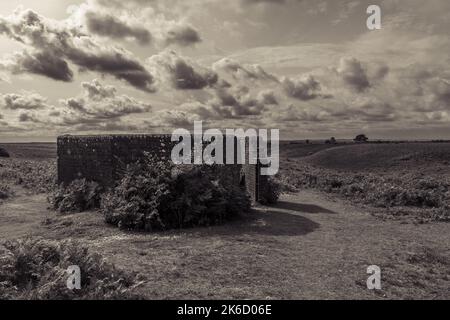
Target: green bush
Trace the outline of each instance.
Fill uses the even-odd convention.
[[[159,161],[149,156],[135,164],[128,166],[123,177],[116,187],[103,197],[101,206],[106,222],[125,229],[142,230],[148,231],[211,225],[219,224],[234,217],[240,213],[249,209],[251,201],[244,191],[220,180],[212,172],[211,168],[206,166],[195,166],[191,168],[176,168],[167,161]]]
[[[79,180],[75,180],[67,186],[61,185],[53,194],[49,199],[54,209],[61,213],[78,212],[82,212],[88,210],[100,208],[102,189],[96,182],[89,182],[84,179]]]
[[[29,239],[7,242],[0,246],[0,299],[40,299],[44,300],[63,299],[117,299],[136,298],[132,291],[136,285],[136,276],[116,269],[114,265],[106,262],[100,255],[91,253],[87,248],[74,241],[65,241],[60,243],[36,238],[27,238]],[[81,276],[81,290],[71,290],[67,288],[67,281],[68,277],[67,268],[73,265],[80,266]]]

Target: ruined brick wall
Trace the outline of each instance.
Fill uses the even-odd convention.
[[[67,184],[76,179],[85,178],[91,181],[95,181],[105,186],[112,186],[120,175],[121,170],[128,164],[135,162],[147,152],[161,159],[169,161],[172,148],[176,143],[171,141],[171,135],[100,135],[98,136],[61,136],[57,138],[58,170],[58,182]],[[217,171],[218,176],[228,180],[237,185],[241,185],[245,180],[245,187],[254,202],[258,201],[260,192],[264,187],[264,179],[260,175],[260,165],[244,164],[246,165],[219,165]]]
[[[130,163],[134,162],[143,156],[144,152],[148,152],[162,159],[170,157],[171,143],[170,136],[162,135],[121,135],[119,136],[109,135],[107,136],[64,136],[58,137],[57,143],[58,165],[58,179],[59,183],[69,183],[75,179],[84,178],[94,181],[107,186],[112,185],[116,178],[120,169]]]
[[[69,183],[75,179],[86,178],[90,180],[96,181],[103,185],[111,185],[113,181],[112,137],[108,136],[87,136],[83,137],[71,136],[66,136],[57,138],[57,150],[58,162],[57,167],[59,183]]]

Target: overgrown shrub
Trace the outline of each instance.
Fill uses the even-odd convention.
[[[267,183],[266,188],[265,188],[260,196],[260,202],[263,204],[275,204],[277,203],[282,191],[282,185],[276,180],[271,177],[269,177],[267,181]]]
[[[96,182],[89,182],[84,179],[79,179],[72,182],[67,186],[61,185],[53,194],[49,199],[54,209],[61,213],[78,212],[82,212],[88,210],[100,208],[102,189]]]
[[[0,299],[116,299],[137,298],[132,292],[136,285],[136,276],[119,270],[113,265],[105,261],[100,255],[92,253],[85,247],[74,241],[65,241],[60,243],[36,238],[29,238],[22,240],[7,242],[0,246]],[[81,290],[67,288],[68,266],[79,265],[81,273]]]
[[[114,189],[107,193],[102,197],[101,206],[106,222],[127,229],[143,229],[150,230],[153,228],[163,228],[163,223],[160,217],[160,212],[167,203],[170,196],[170,183],[172,179],[172,171],[173,167],[169,162],[157,161],[150,157],[146,157],[133,164],[128,165],[124,172],[123,177]]]
[[[298,192],[298,186],[296,186],[288,176],[279,172],[273,177],[278,184],[279,184],[281,191],[281,193],[285,192],[289,193],[293,193]]]
[[[148,231],[220,224],[249,209],[250,201],[245,192],[218,179],[207,166],[197,166],[187,169],[176,168],[167,161],[160,161],[151,157],[147,157],[134,164],[128,166],[122,179],[115,188],[105,195],[102,200],[102,209],[106,222],[127,229]]]
[[[0,204],[1,202],[1,201],[7,199],[12,195],[12,191],[9,186],[3,183],[0,183]]]
[[[230,184],[224,186],[225,192],[225,198],[226,202],[225,207],[227,214],[227,219],[235,217],[244,212],[248,212],[251,208],[251,202],[249,194],[240,187]]]
[[[250,208],[250,202],[248,196],[242,189],[217,178],[211,171],[208,166],[196,166],[188,171],[177,174],[171,185],[171,200],[166,214],[167,220],[167,225],[177,228],[185,227],[213,225],[222,223],[236,216],[240,213],[246,211]]]

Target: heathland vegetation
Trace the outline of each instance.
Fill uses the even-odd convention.
[[[450,143],[355,144],[336,141],[332,143],[315,143],[287,142],[281,144],[281,170],[266,201],[277,201],[280,184],[285,194],[275,208],[259,207],[248,212],[249,202],[241,190],[214,179],[209,167],[180,168],[148,158],[124,169],[122,178],[113,189],[105,190],[95,183],[80,179],[65,187],[56,185],[55,144],[14,144],[2,146],[9,153],[10,158],[0,158],[0,218],[1,240],[6,242],[0,246],[0,298],[30,298],[107,299],[140,297],[149,298],[297,298],[301,297],[400,298],[448,298],[450,259],[444,248],[449,239],[446,224],[449,220]],[[363,283],[366,265],[378,262],[384,271],[384,287],[380,294],[368,292]],[[81,266],[83,290],[76,292],[67,291],[65,273],[68,265]],[[341,268],[351,272],[342,278]],[[47,197],[55,210],[48,210]],[[367,211],[374,216],[365,217]],[[320,290],[325,285],[329,290]]]
[[[310,154],[301,154],[302,145],[294,144],[284,151],[283,158],[282,170],[278,178],[286,190],[298,190],[304,188],[311,188],[343,197],[356,204],[362,204],[372,207],[375,214],[383,218],[393,218],[420,222],[433,221],[450,221],[450,143],[437,144],[429,143],[402,143],[400,144],[363,144],[338,146],[326,149]]]

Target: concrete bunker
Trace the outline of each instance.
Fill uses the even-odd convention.
[[[171,135],[105,135],[79,136],[65,135],[57,138],[57,169],[58,183],[68,184],[74,180],[84,178],[90,181],[94,181],[106,187],[111,187],[119,179],[121,169],[124,165],[135,162],[146,153],[150,154],[162,160],[171,161],[171,149],[177,142],[171,142]],[[256,164],[247,164],[219,165],[217,171],[221,178],[231,179],[232,183],[245,189],[249,194],[253,203],[258,202],[267,185],[267,176],[261,175],[261,165],[258,160]],[[235,152],[237,147],[237,140],[235,146]]]

